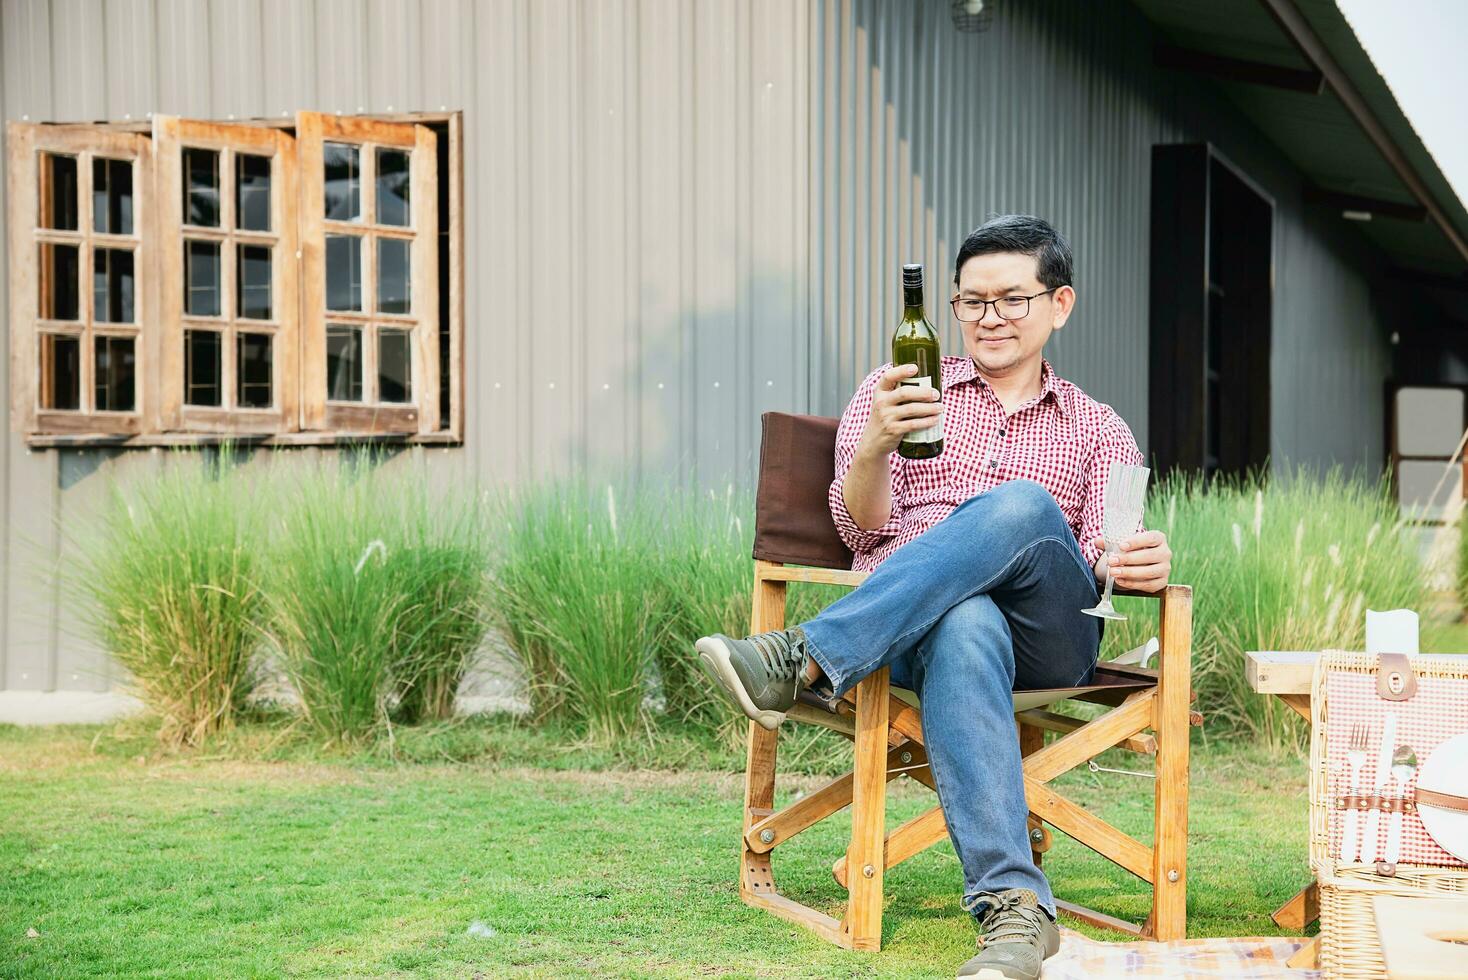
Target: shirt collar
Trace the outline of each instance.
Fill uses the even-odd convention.
[[[1042,358],[1042,380],[1040,393],[1030,404],[1038,404],[1048,397],[1063,415],[1070,415],[1069,408],[1060,390],[1060,382],[1048,360]],[[971,357],[965,356],[958,359],[951,369],[944,372],[942,385],[945,390],[962,383],[976,381],[982,386],[989,386],[978,373],[976,366]]]
[[[1042,401],[1048,396],[1055,405],[1062,415],[1069,415],[1069,409],[1066,401],[1062,396],[1054,370],[1047,360],[1042,358],[1042,385],[1040,394],[1037,401]]]

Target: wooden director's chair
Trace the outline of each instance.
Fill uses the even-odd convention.
[[[1050,824],[1151,885],[1153,911],[1140,926],[1058,899],[1057,908],[1086,922],[1161,941],[1184,938],[1186,917],[1189,723],[1197,720],[1190,710],[1191,589],[1171,584],[1158,597],[1162,603],[1159,668],[1099,663],[1092,686],[1014,693],[1035,863],[1050,846]],[[863,950],[880,949],[884,871],[948,837],[941,807],[936,807],[888,832],[885,825],[885,784],[902,772],[935,790],[925,754],[917,695],[891,687],[886,668],[869,675],[843,698],[827,700],[805,691],[787,720],[823,725],[854,741],[854,770],[780,810],[773,810],[777,735],[752,722],[749,727],[740,891],[745,902],[802,925],[842,947]],[[826,500],[834,469],[835,419],[767,412],[764,421],[756,510],[755,571],[751,633],[784,628],[788,582],[858,586],[868,573],[850,571],[851,554],[835,531]],[[1049,782],[1115,745],[1156,757],[1154,840],[1150,848],[1054,791]],[[784,842],[848,806],[852,806],[852,833],[846,855],[834,864],[833,875],[848,892],[846,912],[840,921],[778,893],[770,854]],[[1068,698],[1100,703],[1113,709],[1088,723],[1046,709]],[[1046,731],[1060,735],[1046,744]]]

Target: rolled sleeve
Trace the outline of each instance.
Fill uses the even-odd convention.
[[[1094,568],[1103,550],[1092,542],[1102,535],[1105,488],[1111,466],[1115,463],[1143,466],[1144,459],[1128,426],[1119,416],[1113,415],[1103,429],[1090,461],[1079,541],[1080,550],[1088,565]]]
[[[904,509],[901,504],[902,469],[900,456],[895,453],[889,455],[888,461],[892,491],[891,513],[887,521],[876,529],[862,529],[852,517],[844,499],[843,484],[853,462],[858,444],[869,416],[876,384],[881,375],[890,365],[884,365],[863,381],[844,412],[838,429],[835,450],[835,475],[828,491],[829,508],[839,535],[851,550],[858,553],[870,552],[898,534]]]

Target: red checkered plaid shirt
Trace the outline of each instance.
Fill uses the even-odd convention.
[[[1083,556],[1093,567],[1101,552],[1091,542],[1101,534],[1104,486],[1112,462],[1142,465],[1143,459],[1129,427],[1113,409],[1090,398],[1080,388],[1056,376],[1048,361],[1043,362],[1041,394],[1008,413],[968,356],[942,357],[944,450],[934,459],[910,460],[891,453],[892,512],[886,523],[872,531],[858,528],[846,506],[841,488],[869,416],[877,380],[892,364],[882,365],[862,382],[843,415],[836,441],[835,476],[828,493],[829,505],[840,536],[854,552],[853,569],[872,570],[897,549],[940,521],[966,500],[1012,479],[1030,479],[1044,486],[1056,500],[1077,539]]]

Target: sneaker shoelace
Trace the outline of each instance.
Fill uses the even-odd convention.
[[[1039,939],[1042,929],[1040,918],[1043,913],[1035,905],[1026,903],[1023,896],[1018,893],[999,894],[980,894],[964,902],[964,910],[972,912],[975,907],[987,906],[980,918],[982,933],[980,943],[985,946],[1007,943],[1032,943]]]
[[[797,670],[804,664],[802,645],[799,640],[792,642],[789,632],[781,630],[752,635],[749,640],[755,647],[768,672],[773,676],[786,680],[795,678]]]

